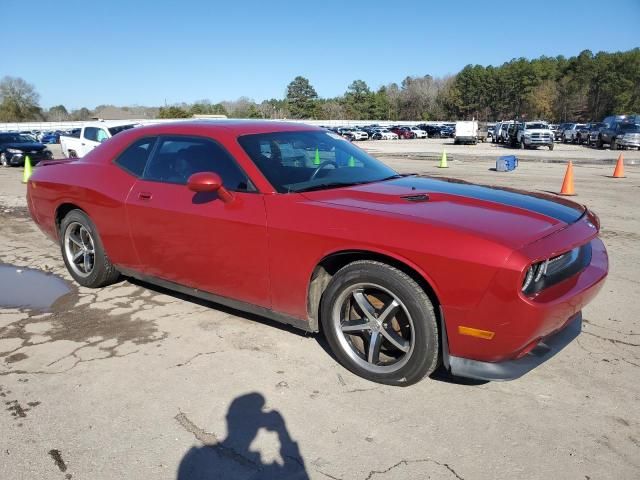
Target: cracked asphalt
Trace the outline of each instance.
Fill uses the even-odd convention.
[[[0,262],[21,269],[33,268],[64,279],[70,290],[46,310],[0,307],[0,479],[246,479],[253,478],[369,480],[396,479],[637,479],[640,475],[640,310],[636,301],[640,296],[640,220],[638,214],[640,167],[627,166],[627,179],[611,180],[612,165],[575,165],[576,201],[590,205],[600,216],[611,263],[610,275],[598,298],[584,310],[584,333],[552,360],[516,382],[480,383],[457,381],[441,375],[405,389],[372,384],[347,372],[331,357],[321,337],[306,335],[270,321],[129,280],[98,291],[73,285],[63,265],[58,247],[40,232],[27,215],[20,169],[0,169]],[[392,147],[376,147],[395,169],[543,191],[559,190],[565,166],[558,164],[527,162],[511,173],[490,172],[493,159],[467,161],[459,154],[447,170],[435,169],[435,161],[393,158]]]

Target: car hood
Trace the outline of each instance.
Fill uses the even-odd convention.
[[[30,142],[26,143],[12,143],[2,144],[2,148],[8,148],[17,149],[23,151],[31,151],[35,150],[38,151],[42,150],[46,148],[43,144],[39,143]]]
[[[581,218],[586,209],[581,205],[545,194],[525,192],[507,188],[477,185],[454,179],[449,179],[409,176],[391,180],[356,186],[308,192],[303,194],[307,199],[348,208],[355,208],[419,222],[466,232],[498,242],[511,248],[519,248],[562,229]]]

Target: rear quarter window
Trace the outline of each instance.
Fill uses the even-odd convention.
[[[157,137],[150,137],[148,138],[140,139],[131,145],[126,149],[116,158],[115,163],[121,168],[132,175],[138,177],[142,176],[150,155],[157,140]]]

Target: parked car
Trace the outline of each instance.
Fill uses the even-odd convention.
[[[598,148],[602,148],[604,145],[609,144],[611,150],[616,150],[619,146],[631,147],[635,146],[634,144],[638,127],[637,124],[626,121],[615,121],[614,123],[599,130],[596,145]],[[621,140],[623,143],[619,143]]]
[[[433,372],[440,363],[454,375],[489,380],[517,378],[553,356],[581,333],[581,310],[601,288],[608,271],[607,253],[598,235],[599,218],[583,206],[551,195],[400,174],[336,135],[308,125],[246,120],[227,124],[200,122],[163,123],[124,131],[79,159],[52,162],[36,169],[26,188],[30,214],[42,231],[60,244],[63,259],[72,278],[83,287],[100,288],[116,281],[120,274],[283,322],[313,333],[322,329],[336,358],[349,370],[372,381],[395,385],[413,384]]]
[[[545,146],[552,150],[554,149],[554,137],[552,132],[549,128],[549,125],[541,121],[537,121],[533,122],[525,122],[517,127],[516,140],[521,149],[530,148],[536,148],[540,146]]]
[[[390,128],[390,130],[397,135],[399,139],[412,139],[416,138],[416,135],[409,127],[394,126]]]
[[[496,134],[495,135],[495,143],[508,143],[510,139],[509,134],[509,127],[514,125],[516,121],[504,121],[496,124],[495,129]],[[494,140],[492,137],[492,142]]]
[[[412,126],[410,127],[406,127],[408,128],[415,134],[415,138],[421,139],[426,138],[428,137],[427,132],[420,128],[416,126]]]
[[[606,127],[608,125],[602,122],[598,122],[596,123],[591,123],[590,126],[587,139],[587,145],[591,146],[595,146],[601,129]]]
[[[48,132],[41,137],[41,143],[46,144],[55,144],[59,143],[60,139],[60,134],[59,134],[55,132]]]
[[[395,133],[385,128],[377,128],[373,133],[371,137],[372,139],[377,140],[397,140],[399,136]]]
[[[443,133],[443,127],[440,125],[435,125],[422,124],[418,125],[418,129],[419,128],[427,133],[428,138],[440,138],[444,136]]]
[[[60,136],[60,142],[63,154],[68,158],[75,158],[82,157],[102,143],[117,134],[137,126],[135,123],[118,121],[112,122],[96,122],[85,125],[80,130],[76,129],[73,134]]]
[[[18,133],[4,132],[0,132],[0,165],[4,167],[24,165],[26,157],[29,156],[31,163],[36,164],[42,160],[51,159],[52,153],[47,149],[45,145],[34,141],[32,137]]]
[[[586,129],[587,125],[578,123],[569,123],[565,128],[562,134],[562,142],[565,143],[570,143],[568,142],[574,143],[578,142],[580,129]]]
[[[442,128],[441,133],[442,131],[442,137],[447,138],[454,138],[456,135],[456,128],[455,126],[447,125],[443,125]]]
[[[617,144],[618,148],[626,149],[635,148],[640,150],[640,124],[628,124],[624,126],[627,128],[622,128],[623,134],[617,136]]]

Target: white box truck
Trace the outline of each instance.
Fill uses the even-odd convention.
[[[477,144],[478,140],[478,123],[475,119],[471,121],[457,121],[455,128],[455,137],[454,144]]]

